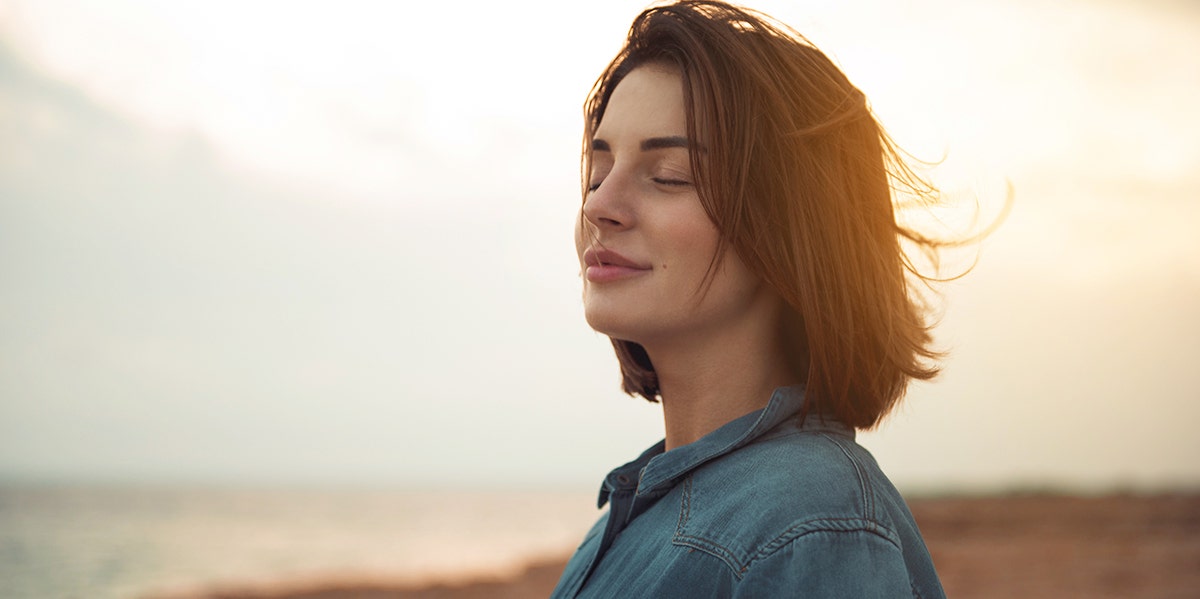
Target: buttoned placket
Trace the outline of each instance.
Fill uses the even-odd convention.
[[[609,515],[597,550],[591,559],[572,596],[585,586],[588,579],[614,541],[634,517],[649,505],[649,498],[639,494],[639,485],[644,464],[655,451],[661,452],[661,448],[657,447],[648,451],[636,461],[612,472],[603,482],[598,503],[601,508],[607,503],[609,507]]]

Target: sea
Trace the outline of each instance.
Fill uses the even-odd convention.
[[[0,599],[135,599],[192,595],[216,589],[291,586],[333,581],[414,583],[517,572],[530,561],[567,555],[599,514],[594,491],[421,490],[169,487],[101,485],[0,485]]]

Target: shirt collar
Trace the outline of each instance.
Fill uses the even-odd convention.
[[[777,388],[765,408],[745,415],[729,422],[694,442],[665,452],[665,440],[659,442],[645,451],[636,459],[610,472],[601,487],[598,507],[603,507],[612,493],[619,490],[635,489],[638,496],[655,493],[670,488],[676,481],[701,465],[731,452],[757,439],[799,413],[804,405],[804,386],[798,385]],[[822,419],[817,415],[812,421],[806,420],[803,428],[828,428],[853,437],[853,430],[836,422]]]

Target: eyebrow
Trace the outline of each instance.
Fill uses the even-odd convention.
[[[686,137],[680,136],[668,136],[664,137],[654,137],[643,140],[640,144],[640,150],[645,151],[673,148],[681,148],[688,149],[692,145]],[[591,146],[593,151],[611,152],[611,147],[607,141],[600,139],[593,139]]]
[[[686,149],[690,147],[690,143],[686,137],[678,136],[671,136],[667,137],[656,137],[643,140],[640,145],[641,150],[645,151],[658,149],[675,148],[684,148]]]

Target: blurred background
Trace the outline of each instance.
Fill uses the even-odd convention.
[[[628,0],[578,5],[544,1],[434,3],[9,0],[0,2],[0,583],[3,597],[136,596],[221,582],[339,576],[408,578],[515,567],[534,557],[569,551],[595,516],[594,492],[604,474],[662,437],[659,408],[621,394],[611,345],[583,322],[571,229],[579,204],[581,101],[645,2]],[[914,387],[895,417],[860,438],[907,496],[920,497],[1043,491],[1081,495],[1200,490],[1200,309],[1200,5],[1189,0],[830,2],[758,1],[750,4],[799,29],[844,68],[900,145],[918,158],[940,162],[929,177],[985,220],[999,212],[1010,181],[1015,203],[1002,227],[980,245],[973,273],[945,286],[939,342],[951,351],[942,378]]]

